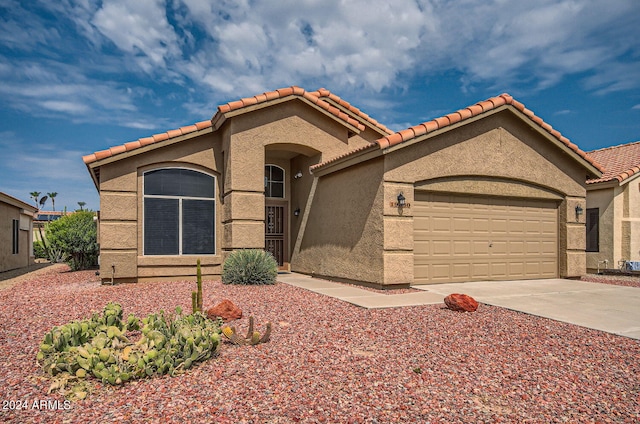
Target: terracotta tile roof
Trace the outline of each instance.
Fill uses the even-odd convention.
[[[99,151],[89,155],[83,156],[83,161],[88,164],[119,154],[140,148],[147,145],[203,130],[211,127],[212,125],[211,121],[202,121],[197,123],[172,130],[149,137],[141,138],[135,141],[129,142],[122,145],[116,146],[106,150]]]
[[[452,113],[392,134],[375,141],[381,150],[400,144],[427,134],[447,127],[506,105],[512,106],[528,117],[533,123],[547,132],[569,148],[579,156],[600,171],[604,172],[602,166],[557,131],[510,95],[505,93],[470,106]],[[322,163],[312,166],[311,170],[317,169],[321,167],[355,153],[356,151],[331,159]]]
[[[386,133],[391,134],[394,132],[388,128],[362,111],[328,90],[324,88],[320,88],[320,89],[312,93],[314,95],[320,98],[327,98],[364,120]]]
[[[244,98],[218,106],[216,114],[210,121],[204,121],[144,138],[90,154],[83,157],[83,161],[88,164],[151,144],[210,128],[217,129],[225,119],[225,114],[255,105],[290,96],[299,96],[361,131],[365,131],[365,126],[360,122],[327,101],[322,100],[321,95],[306,91],[299,87],[293,86],[259,94],[252,97]],[[365,118],[366,114],[349,105],[349,111],[358,110],[358,116],[374,124],[375,120]],[[376,123],[379,128],[387,128]]]
[[[292,86],[273,91],[267,92],[254,96],[245,98],[222,105],[218,107],[218,111],[212,120],[215,126],[219,126],[218,121],[222,119],[224,114],[244,108],[282,98],[290,96],[298,96],[305,99],[315,105],[361,131],[365,131],[365,126],[361,123],[328,102],[322,100],[320,96],[312,92],[309,92],[297,86]]]
[[[589,152],[588,155],[603,166],[605,169],[601,178],[595,179],[587,180],[587,184],[591,184],[615,180],[621,182],[640,172],[640,141],[627,144],[609,147]]]

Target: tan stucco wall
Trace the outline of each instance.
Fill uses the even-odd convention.
[[[621,232],[622,246],[622,251],[623,259],[634,261],[640,261],[640,178],[637,177],[632,179],[624,184],[624,206]]]
[[[382,184],[383,166],[382,158],[345,169],[339,172],[316,178],[309,203],[309,207],[305,210],[303,234],[298,249],[294,251],[291,265],[293,271],[349,281],[355,281],[379,285],[384,284],[383,263],[383,200],[384,196]]]
[[[565,153],[551,141],[538,133],[508,110],[501,112],[403,148],[391,148],[385,158],[385,185],[396,184],[415,185],[417,189],[429,189],[430,184],[437,191],[449,189],[453,191],[499,196],[554,199],[558,201],[559,233],[559,277],[576,277],[585,274],[585,229],[584,215],[576,219],[574,210],[576,205],[585,206],[585,168],[571,156]],[[389,203],[398,193],[399,189],[385,196],[385,204]],[[385,243],[391,246],[394,242],[387,235]],[[405,185],[404,196],[408,192]]]
[[[32,232],[28,230],[20,230],[19,234],[18,246],[19,254],[12,254],[13,238],[13,220],[20,220],[22,215],[19,208],[0,201],[0,272],[25,267],[33,263],[31,242]]]
[[[599,208],[599,252],[587,252],[587,268],[592,271],[604,268],[617,268],[620,260],[640,261],[640,178],[633,178],[620,184],[613,182],[594,185],[588,187],[587,208]],[[607,266],[600,261],[608,260]]]
[[[613,259],[616,256],[614,251],[615,225],[615,207],[614,196],[615,188],[612,187],[603,189],[590,189],[587,195],[586,208],[599,208],[599,252],[586,252],[587,262],[587,268],[590,270],[598,270],[598,262],[607,260],[608,264],[601,263],[599,268],[613,268],[617,266],[617,261]]]
[[[194,274],[197,257],[188,255],[177,257],[144,257],[143,252],[143,172],[166,167],[183,167],[208,173],[216,177],[216,213],[219,218],[224,214],[224,205],[220,199],[222,183],[221,175],[218,171],[221,160],[220,144],[214,134],[207,134],[196,138],[190,139],[102,166],[100,174],[100,274],[102,281],[130,282],[142,280],[162,279],[167,276],[175,279]],[[216,255],[198,255],[207,266],[203,266],[203,276],[218,274],[222,260],[220,245],[222,239],[223,229],[218,218],[216,233]]]
[[[290,256],[297,239],[300,219],[293,216],[293,211],[299,207],[302,211],[306,204],[312,178],[308,172],[308,167],[325,159],[343,154],[367,143],[365,139],[358,137],[349,138],[349,131],[343,125],[297,100],[283,103],[232,118],[224,126],[223,147],[225,162],[225,176],[224,191],[225,199],[232,196],[236,201],[225,208],[225,233],[223,250],[228,251],[243,248],[264,248],[264,164],[278,165],[285,170],[285,201],[288,206],[288,226],[289,233],[287,251]],[[250,216],[238,205],[243,202],[251,205],[257,213]],[[298,171],[302,171],[304,177],[298,180],[292,177]]]
[[[109,282],[112,277],[118,282],[175,279],[195,275],[195,257],[152,257],[143,255],[143,219],[142,176],[145,171],[165,167],[185,167],[213,174],[217,178],[216,207],[216,255],[202,258],[204,275],[220,275],[223,261],[231,250],[246,248],[264,248],[264,164],[269,163],[284,167],[286,174],[286,201],[289,206],[289,253],[298,239],[299,219],[294,219],[293,212],[296,208],[305,209],[313,178],[308,172],[309,166],[331,157],[343,154],[367,143],[375,134],[371,130],[363,136],[354,135],[342,124],[297,99],[226,119],[222,127],[212,133],[174,141],[163,147],[152,145],[129,157],[110,163],[103,164],[100,169],[101,217],[100,221],[101,263],[101,279]],[[292,175],[300,169],[303,173],[303,178],[293,181]]]

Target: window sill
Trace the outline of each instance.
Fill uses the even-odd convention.
[[[201,265],[220,265],[222,262],[222,257],[219,255],[196,255],[168,256],[155,255],[151,256],[138,256],[137,261],[139,266],[189,266],[191,265],[195,267],[198,259],[201,259]]]

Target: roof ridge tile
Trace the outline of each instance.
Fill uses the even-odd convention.
[[[370,116],[340,97],[325,88],[321,88],[311,93],[321,99],[324,97],[328,98],[344,108],[348,110],[371,124],[376,127],[388,134],[392,134],[394,132],[375,119],[370,117]]]

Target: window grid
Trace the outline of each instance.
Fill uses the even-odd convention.
[[[143,241],[143,249],[144,255],[155,256],[183,256],[184,246],[184,242],[183,237],[184,233],[183,212],[183,200],[188,200],[211,201],[213,205],[212,207],[213,211],[212,239],[212,251],[209,253],[191,253],[188,255],[215,254],[216,250],[215,227],[215,188],[213,192],[213,197],[183,196],[176,195],[146,194],[143,196],[145,201],[148,199],[155,199],[178,200],[177,223],[178,231],[178,248],[177,253],[148,253],[146,242],[147,234],[147,218],[145,214],[143,225],[143,230],[144,234]],[[203,175],[211,178],[213,186],[215,187],[215,176],[203,172],[182,168],[164,168],[146,172],[144,176],[151,172],[161,171],[165,170],[174,171],[178,169],[182,169]],[[143,178],[143,194],[144,190],[145,178]]]
[[[276,198],[285,198],[285,170],[277,165],[268,164],[270,165],[265,165],[265,197]],[[281,186],[281,193],[278,193],[275,189],[275,187],[278,187]],[[274,173],[281,173],[281,179],[274,175]]]

